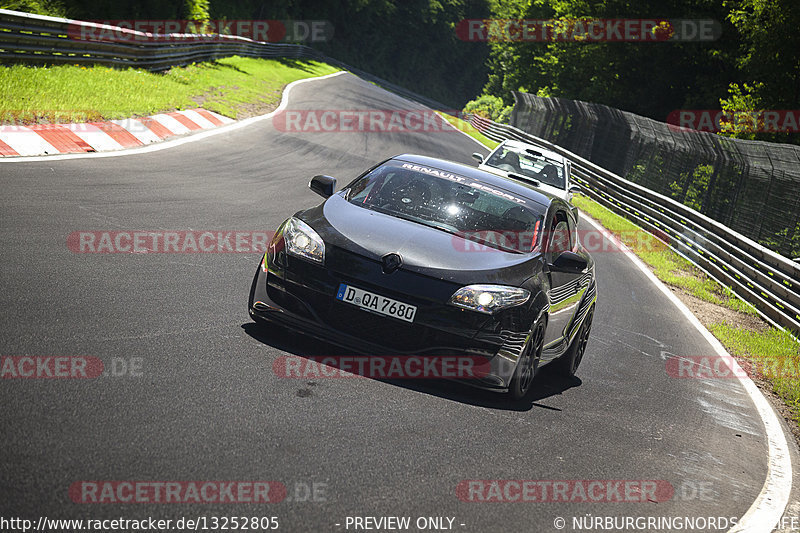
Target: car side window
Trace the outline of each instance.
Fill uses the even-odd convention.
[[[555,256],[565,251],[571,250],[573,246],[572,238],[567,215],[562,211],[557,211],[554,216],[553,224],[553,228],[550,241],[549,251]]]
[[[574,250],[578,242],[579,236],[577,231],[576,222],[574,218],[571,214],[568,214],[567,217],[569,229],[570,239],[570,250]]]

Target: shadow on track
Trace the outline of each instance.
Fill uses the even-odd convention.
[[[313,72],[314,70],[308,60],[303,60],[292,58],[276,58],[274,59],[283,65],[296,69],[302,70],[306,72]]]
[[[365,377],[363,379],[373,379],[407,389],[452,401],[492,409],[515,411],[529,411],[534,407],[559,411],[558,409],[539,403],[541,400],[558,395],[571,388],[580,386],[582,382],[578,377],[566,378],[558,375],[546,367],[536,374],[530,393],[518,402],[513,402],[504,394],[479,389],[459,382],[444,380],[380,379]],[[301,357],[344,356],[353,355],[357,353],[275,325],[265,325],[249,322],[241,326],[247,335],[260,342],[283,352]]]

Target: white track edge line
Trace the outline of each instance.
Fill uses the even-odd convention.
[[[788,503],[792,485],[792,469],[788,446],[781,424],[770,404],[749,377],[741,377],[742,372],[737,372],[738,379],[751,398],[764,424],[768,440],[768,470],[766,480],[757,498],[735,527],[727,533],[752,532],[770,533],[780,520]],[[131,155],[158,151],[202,139],[216,134],[241,128],[258,121],[269,118],[286,107],[291,89],[301,83],[326,79],[347,73],[345,70],[326,75],[294,81],[287,85],[283,93],[280,105],[270,113],[197,134],[144,147],[115,152],[106,152],[90,154],[70,154],[46,156],[0,158],[0,162],[52,161],[56,160]],[[624,244],[620,243],[622,249],[633,263],[661,290],[695,327],[723,360],[741,370],[736,362],[707,328],[701,324],[697,318]],[[612,235],[597,222],[586,215],[582,216],[608,238]],[[450,126],[487,150],[492,150],[478,140],[448,122]]]
[[[754,383],[742,370],[736,361],[713,335],[675,294],[623,243],[619,241],[598,222],[582,213],[581,218],[586,220],[598,229],[605,237],[613,240],[635,265],[682,313],[730,367],[752,400],[765,428],[768,444],[768,469],[766,479],[758,496],[738,522],[728,533],[770,533],[779,523],[788,505],[792,487],[792,467],[788,444],[780,421],[766,398]],[[451,124],[455,129],[483,147],[491,151],[491,149],[478,140]]]
[[[345,70],[326,75],[296,80],[290,83],[284,88],[281,101],[278,107],[268,114],[253,117],[186,136],[168,140],[141,147],[114,151],[90,153],[83,153],[37,156],[7,157],[0,157],[0,164],[7,163],[18,163],[48,161],[58,161],[72,159],[101,158],[135,155],[160,151],[200,140],[223,133],[227,133],[250,125],[256,122],[271,118],[277,113],[286,108],[291,89],[300,84],[330,78],[347,73]]]
[[[763,422],[767,438],[768,452],[768,470],[764,484],[755,501],[737,523],[728,533],[748,532],[753,533],[769,533],[778,525],[788,504],[792,487],[792,465],[787,441],[780,421],[768,400],[717,339],[673,292],[623,243],[619,241],[597,221],[582,213],[580,217],[590,223],[607,238],[614,241],[639,270],[678,308],[691,324],[695,327],[738,378],[743,387],[751,398]]]
[[[493,150],[477,139],[473,137],[464,131],[452,124],[443,117],[445,121],[448,125],[454,129],[467,137],[471,140],[478,144],[482,147],[490,152]],[[442,112],[436,111],[441,117]],[[468,124],[470,122],[464,121]]]

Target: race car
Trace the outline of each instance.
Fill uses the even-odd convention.
[[[568,202],[542,193],[529,183],[511,180],[465,165],[424,156],[405,154],[375,164],[337,193],[335,177],[319,175],[310,180],[309,188],[326,199],[319,206],[293,214],[279,226],[257,268],[249,295],[248,312],[256,322],[276,324],[369,355],[480,356],[489,361],[489,370],[469,384],[507,393],[516,401],[528,394],[536,371],[550,363],[567,376],[574,375],[584,355],[591,328],[597,293],[593,260],[576,237],[576,222]]]
[[[521,181],[534,185],[545,193],[554,195],[568,202],[572,201],[573,194],[579,191],[579,187],[572,182],[571,173],[571,162],[563,156],[535,145],[513,140],[505,140],[498,146],[485,158],[477,152],[471,155],[480,163],[478,168],[507,178]],[[573,211],[577,215],[577,208]]]

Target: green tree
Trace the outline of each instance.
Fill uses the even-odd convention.
[[[187,21],[188,20],[203,23],[208,22],[210,18],[209,12],[210,6],[209,0],[184,0],[183,7],[183,15]]]
[[[495,122],[503,123],[507,123],[512,110],[512,106],[505,106],[502,99],[495,96],[484,94],[477,98],[468,102],[463,109],[465,113],[476,114],[489,119]]]
[[[68,13],[67,9],[61,1],[57,0],[0,0],[0,9],[5,9],[43,15],[62,17],[67,17]]]
[[[724,110],[732,114],[764,110],[798,109],[800,105],[800,34],[797,30],[800,25],[800,3],[795,0],[727,0],[724,5],[730,9],[728,19],[734,26],[740,37],[739,53],[736,62],[739,72],[737,78],[741,83],[734,82],[730,84],[727,97],[719,99]],[[754,133],[745,127],[737,127],[733,124],[727,128],[726,134],[736,137],[752,138],[777,142],[789,142],[800,143],[800,135],[781,133]]]
[[[721,38],[714,42],[592,42],[496,42],[490,44],[490,72],[486,92],[499,96],[511,104],[511,91],[520,90],[544,96],[556,96],[605,104],[663,121],[673,110],[685,108],[714,108],[735,73],[732,57],[736,44],[732,26],[725,22]],[[612,19],[627,18],[679,18],[713,19],[724,22],[727,12],[717,0],[595,0],[557,0],[507,1],[493,0],[493,12],[501,18],[553,19],[563,21],[584,17]]]

